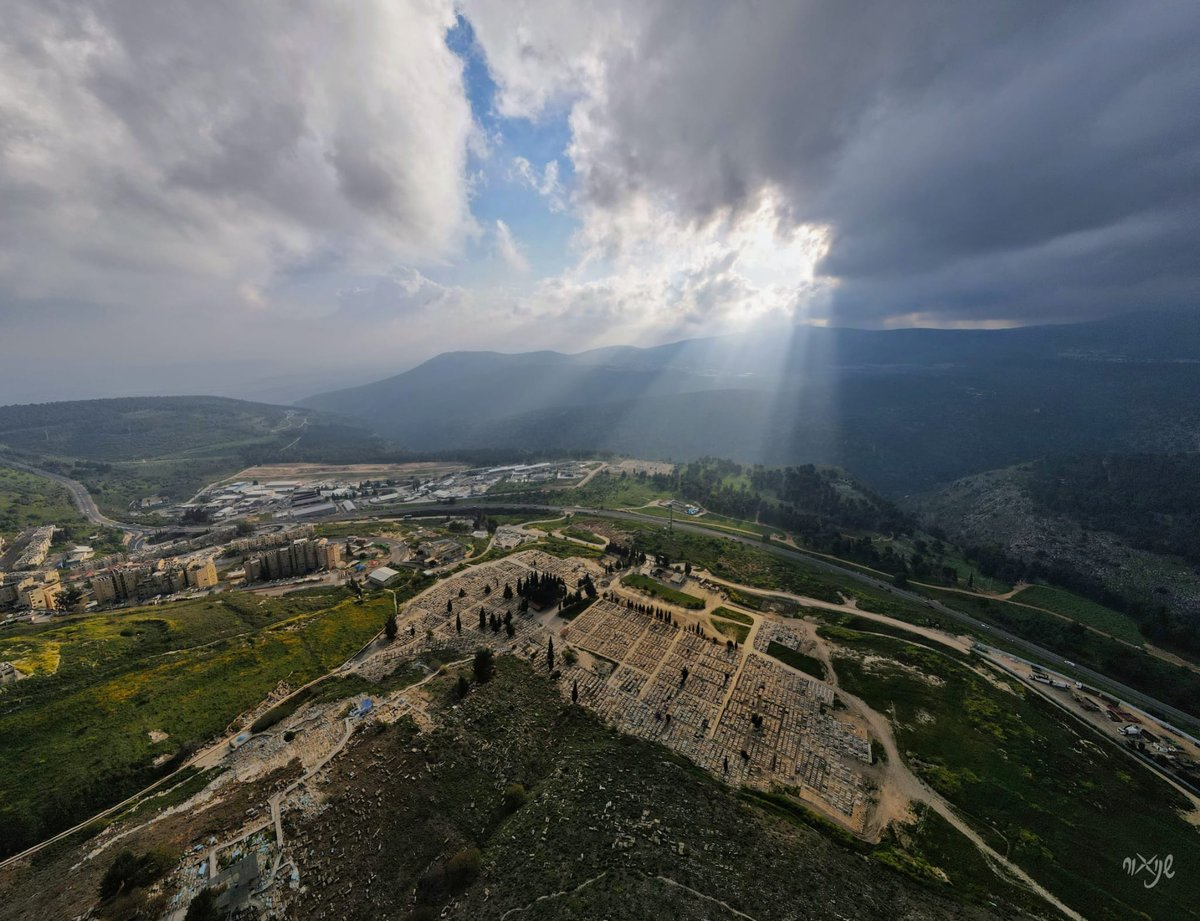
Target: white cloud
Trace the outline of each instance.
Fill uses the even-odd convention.
[[[751,323],[794,320],[828,294],[828,283],[814,277],[813,267],[823,253],[827,240],[820,228],[796,227],[786,220],[779,198],[765,191],[752,211],[726,211],[702,222],[681,220],[676,212],[649,196],[638,196],[615,208],[589,207],[575,242],[581,253],[577,266],[557,277],[541,281],[521,302],[521,309],[537,326],[554,328],[579,347],[620,342],[644,343],[740,329]]]
[[[528,262],[518,243],[514,237],[508,225],[502,219],[497,219],[495,223],[495,243],[498,254],[509,267],[519,272],[526,272],[530,269]]]
[[[721,0],[617,0],[602,4],[568,4],[554,0],[462,0],[500,90],[498,106],[503,113],[535,119],[566,113],[571,130],[572,198],[586,222],[636,210],[641,199],[676,214],[681,227],[755,209],[764,193],[776,195],[784,221],[828,229],[828,253],[818,270],[838,279],[836,301],[844,321],[876,322],[917,312],[936,313],[947,322],[1092,315],[1139,307],[1194,304],[1200,288],[1194,245],[1195,216],[1200,208],[1200,124],[1195,50],[1200,26],[1194,7],[1178,3],[1008,4],[983,17],[969,4],[870,2],[728,3]],[[1095,261],[1072,256],[1070,242],[1080,236],[1113,241],[1098,258],[1123,270],[1094,274]],[[1153,246],[1134,254],[1119,231],[1136,223],[1162,228]],[[1035,272],[1052,283],[1030,287],[1023,281]]]
[[[534,191],[547,200],[550,211],[561,212],[566,209],[566,200],[565,191],[559,177],[559,165],[556,159],[548,161],[540,174],[529,160],[521,156],[515,156],[512,162],[511,178]]]
[[[436,283],[412,267],[396,267],[389,274],[370,283],[344,288],[338,291],[339,319],[351,321],[367,320],[401,323],[408,323],[417,315],[427,311],[436,312],[461,304],[464,294],[461,289]]]
[[[455,19],[451,0],[420,0],[399,4],[376,0],[265,0],[251,4],[218,5],[170,0],[145,5],[100,1],[84,4],[4,3],[0,68],[0,297],[211,310],[240,304],[261,309],[281,275],[314,266],[353,272],[381,272],[397,262],[442,260],[472,231],[464,171],[473,127],[459,60],[442,41]]]

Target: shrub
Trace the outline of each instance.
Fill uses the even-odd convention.
[[[481,868],[481,851],[475,847],[465,847],[454,854],[446,864],[445,877],[448,886],[453,890],[462,890],[471,884],[478,876]]]
[[[511,814],[515,812],[527,803],[529,799],[529,794],[523,785],[519,783],[513,783],[505,790],[503,802],[505,814]]]

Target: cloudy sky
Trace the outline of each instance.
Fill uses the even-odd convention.
[[[199,392],[286,399],[399,371],[445,349],[579,349],[616,343],[647,344],[783,321],[865,326],[1027,324],[1197,303],[1200,276],[1200,6],[1190,2],[988,3],[729,0],[459,0],[154,0],[0,0],[0,403],[98,395]]]

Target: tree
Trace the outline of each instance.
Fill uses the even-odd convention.
[[[446,609],[447,615],[453,611],[453,603],[451,599],[447,599]]]
[[[512,600],[514,592],[510,583],[506,583],[504,587],[503,594],[503,598],[506,600]]]
[[[83,592],[75,585],[71,585],[62,592],[55,601],[55,606],[57,610],[64,611],[74,610],[80,603],[83,599]]]
[[[396,639],[398,632],[398,625],[394,615],[388,617],[385,622],[385,632],[387,640],[391,642]]]
[[[456,633],[461,635],[462,631],[462,627],[461,616],[456,613],[455,618]]]
[[[465,675],[460,675],[457,680],[456,685],[456,694],[460,700],[464,699],[469,693],[470,689],[470,682]]]
[[[185,921],[220,921],[224,915],[216,906],[216,895],[212,889],[205,887],[192,899],[185,916]]]
[[[554,664],[555,660],[553,639],[551,636],[548,641],[547,654],[547,667],[549,672],[554,672]]]
[[[476,650],[473,665],[473,671],[476,682],[480,684],[487,683],[493,677],[495,669],[494,655],[492,651],[485,647],[481,647]]]
[[[128,849],[122,849],[101,879],[99,893],[102,899],[110,899],[124,892],[137,888],[144,888],[162,877],[176,862],[172,855],[159,851],[150,851],[139,855]]]
[[[485,610],[481,607],[479,611],[479,630],[482,631],[486,630],[487,625],[486,621]]]
[[[578,690],[578,681],[577,679],[573,681],[572,692],[572,703],[577,704],[579,695]]]

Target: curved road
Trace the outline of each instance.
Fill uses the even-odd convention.
[[[942,603],[851,568],[839,566],[823,556],[815,556],[779,544],[706,527],[697,522],[674,520],[674,527],[688,533],[719,537],[761,549],[780,557],[852,579],[862,584],[925,607],[969,627],[972,634],[979,634],[982,627],[987,636],[1056,665],[1058,669],[1069,669],[1083,680],[1103,684],[1133,705],[1159,713],[1184,724],[1195,722],[1195,718],[1174,707],[1087,667],[1076,664],[1069,665],[1064,657],[999,628],[987,625]],[[569,512],[663,526],[663,518],[631,511],[500,501],[480,501],[468,504],[423,504],[400,507],[385,513],[336,515],[325,520],[350,520],[408,515],[441,514],[486,510],[494,512],[511,511]],[[67,488],[80,512],[91,522],[140,535],[149,534],[151,529],[116,521],[101,514],[85,485],[77,481],[21,462],[5,459],[0,462],[55,481]]]
[[[79,512],[91,523],[135,534],[143,534],[153,530],[141,526],[128,524],[111,519],[101,513],[86,487],[80,482],[58,474],[17,461],[6,458],[0,458],[0,465],[16,468],[56,482],[67,488]]]
[[[1127,702],[1141,709],[1159,713],[1179,723],[1195,724],[1195,717],[1090,668],[1076,664],[1069,665],[1064,657],[995,626],[982,624],[979,620],[915,592],[895,587],[889,582],[785,546],[706,527],[699,523],[675,519],[675,529],[699,535],[722,538],[760,549],[777,556],[851,579],[864,585],[928,608],[969,628],[969,633],[984,636],[1055,665],[1056,670],[1073,673],[1081,680],[1103,685]],[[427,514],[468,513],[473,510],[570,512],[598,517],[667,526],[662,518],[632,511],[506,502],[403,507],[403,514]],[[1180,731],[1178,725],[1168,727]]]
[[[705,527],[691,521],[675,521],[673,526],[684,532],[734,541],[853,580],[931,609],[970,628],[969,633],[978,634],[981,625],[978,621],[941,603],[862,573],[778,544]],[[402,507],[391,514],[329,516],[325,521],[393,518],[403,514],[418,517],[487,510],[496,513],[508,511],[521,512],[577,513],[597,517],[666,526],[662,518],[631,511],[505,502],[469,504],[425,504]],[[69,489],[79,509],[91,522],[143,535],[147,529],[114,521],[100,513],[85,486],[77,481],[17,462],[2,460],[3,464],[14,466],[61,483]],[[1139,708],[1154,709],[1184,723],[1194,722],[1188,714],[1088,668],[1074,665],[1069,668],[1080,676],[1108,687]],[[128,799],[69,829],[63,831],[27,850],[0,861],[1,869],[77,831],[91,822],[108,815],[159,787],[177,775],[178,771],[162,778]],[[990,636],[1046,660],[1065,664],[1064,658],[996,627],[984,626]],[[202,767],[214,753],[223,753],[228,740],[223,739],[193,756],[183,767]],[[351,666],[358,654],[332,671]],[[313,680],[310,684],[326,679],[329,674]]]

